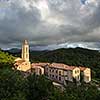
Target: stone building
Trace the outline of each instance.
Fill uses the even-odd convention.
[[[50,63],[32,63],[31,66],[31,71],[37,74],[38,75],[44,75],[45,66],[49,64]]]
[[[89,83],[91,80],[91,69],[89,68],[83,67],[79,67],[81,72],[81,77],[85,83]]]
[[[58,63],[51,63],[53,64],[46,65],[45,68],[45,74],[50,80],[55,81],[57,82],[65,85],[69,82],[73,82],[75,79],[78,83],[80,80],[80,69],[78,67],[70,66],[64,64]]]
[[[31,64],[29,60],[29,45],[27,40],[24,40],[23,44],[22,45],[22,58],[19,58],[15,59],[15,64],[14,65],[15,69],[26,72],[27,71],[31,69]]]

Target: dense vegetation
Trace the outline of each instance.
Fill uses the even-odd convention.
[[[64,91],[62,91],[58,88],[54,86],[53,86],[51,81],[46,79],[45,76],[37,76],[34,74],[32,74],[25,78],[24,79],[23,74],[17,71],[15,71],[9,68],[3,67],[5,68],[0,68],[0,100],[99,100],[100,96],[100,91],[96,88],[97,87],[92,85],[86,84],[80,86],[74,85],[76,84],[71,85],[71,84],[66,87]]]
[[[8,66],[12,66],[12,65],[14,62],[15,57],[11,55],[9,55],[6,51],[6,53],[1,51],[0,49],[0,67],[8,65]]]

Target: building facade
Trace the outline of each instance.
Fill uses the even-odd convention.
[[[82,81],[86,82],[84,83],[89,83],[91,80],[91,69],[89,68],[83,67],[79,67],[81,72]]]
[[[80,82],[80,69],[78,67],[70,66],[64,64],[56,63],[51,63],[53,64],[46,65],[45,68],[45,74],[50,80],[55,81],[57,82],[65,85],[69,82],[74,82],[75,79],[77,82]]]
[[[45,66],[49,64],[50,63],[32,63],[31,66],[31,71],[35,73],[37,74],[35,75],[44,75],[45,70]]]
[[[19,58],[15,59],[15,65],[14,63],[15,69],[26,72],[27,71],[31,69],[31,64],[29,60],[29,45],[27,40],[24,40],[23,44],[22,45],[22,55],[21,53],[22,57],[23,58]]]

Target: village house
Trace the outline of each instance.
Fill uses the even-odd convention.
[[[53,64],[46,65],[45,68],[45,74],[49,79],[57,82],[65,85],[69,82],[73,82],[74,80],[75,79],[78,83],[80,80],[80,69],[78,67],[70,66],[64,64],[58,63],[51,63]]]
[[[50,63],[32,63],[31,66],[31,71],[35,73],[37,74],[35,75],[44,75],[44,72],[45,68],[44,67]]]
[[[85,83],[89,83],[91,80],[91,69],[89,68],[84,67],[70,66],[65,64],[57,63],[33,63],[31,64],[29,60],[29,45],[27,40],[24,40],[23,44],[22,45],[22,57],[20,58],[15,59],[14,67],[15,69],[20,71],[25,72],[35,73],[37,75],[44,75],[49,79],[55,82],[61,83],[62,84],[67,85],[67,83],[71,82],[75,82],[74,81],[78,83],[80,82],[80,78],[82,78]]]
[[[30,62],[26,62],[26,61],[22,59],[18,60],[20,59],[16,59],[15,62],[14,67],[15,65],[15,69],[25,72],[29,70],[30,70],[31,67],[30,64],[31,66]]]
[[[89,68],[83,67],[79,67],[81,72],[81,77],[82,79],[85,83],[89,83],[91,80],[91,69]]]

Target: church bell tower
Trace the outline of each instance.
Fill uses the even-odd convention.
[[[29,45],[27,40],[24,40],[23,44],[22,45],[22,59],[28,62],[29,62]]]

